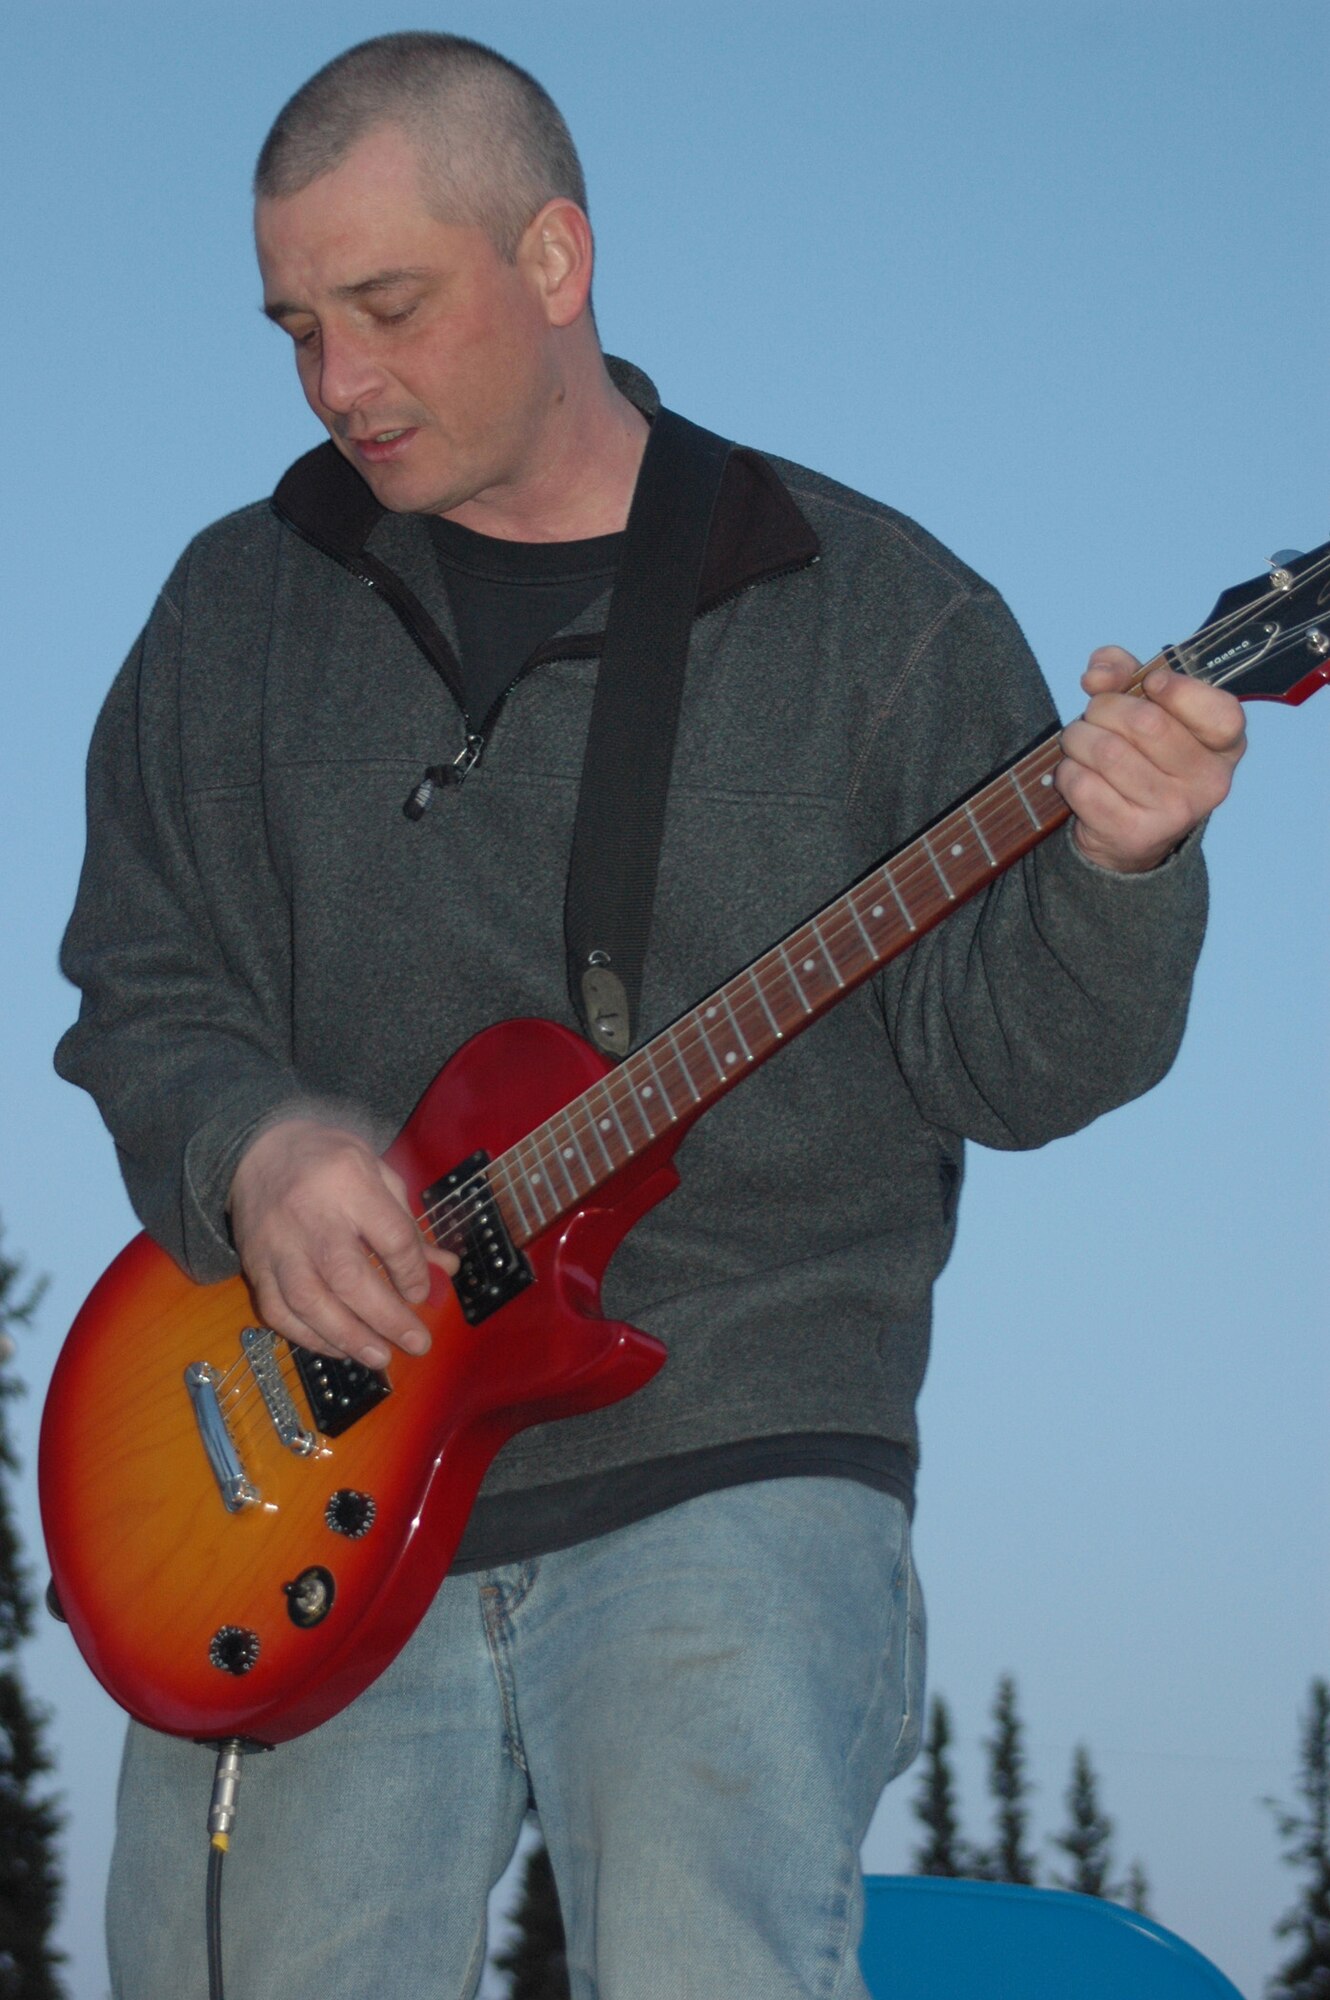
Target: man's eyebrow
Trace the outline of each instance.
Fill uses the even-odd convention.
[[[340,299],[357,299],[397,287],[405,283],[423,281],[433,274],[425,267],[396,267],[374,273],[363,280],[333,288],[333,297]],[[277,323],[309,309],[281,300],[264,301],[262,309],[265,316]]]

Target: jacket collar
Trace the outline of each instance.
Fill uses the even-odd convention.
[[[699,589],[698,612],[704,612],[755,583],[813,562],[820,552],[817,537],[768,461],[753,450],[737,447],[730,453],[714,515]],[[330,441],[305,454],[288,469],[275,490],[272,503],[276,513],[304,539],[342,563],[357,567],[365,558],[367,541],[385,513],[367,484]],[[606,360],[617,386],[649,417],[661,406],[653,385],[640,371],[612,356]]]

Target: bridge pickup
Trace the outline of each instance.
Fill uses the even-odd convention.
[[[513,1245],[493,1191],[482,1170],[489,1164],[489,1154],[479,1150],[423,1192],[422,1204],[437,1242],[460,1257],[460,1267],[453,1284],[467,1322],[476,1326],[534,1281],[534,1272],[525,1257]]]
[[[348,1359],[335,1359],[293,1346],[291,1352],[319,1432],[326,1437],[335,1437],[347,1430],[393,1392],[385,1374]]]

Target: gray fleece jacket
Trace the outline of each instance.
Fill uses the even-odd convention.
[[[446,598],[423,520],[383,513],[352,469],[327,445],[294,466],[274,499],[221,520],[188,547],[110,693],[89,756],[89,850],[62,961],[84,998],[56,1065],[98,1099],[144,1227],[201,1281],[235,1271],[223,1205],[238,1156],[260,1125],[311,1100],[387,1142],[452,1049],[495,1019],[540,1014],[574,1025],[565,984],[561,908],[605,599],[539,650],[489,717],[462,718]],[[910,1471],[917,1455],[914,1408],[927,1357],[931,1289],[952,1241],[963,1141],[1026,1148],[1073,1130],[1156,1082],[1176,1052],[1204,921],[1204,868],[1194,840],[1150,876],[1119,877],[1085,864],[1063,830],[720,1102],[681,1147],[681,1188],[637,1225],[606,1274],[605,1306],[664,1339],[670,1360],[650,1386],[620,1406],[521,1433],[490,1469],[476,1518],[490,1553],[531,1553],[530,1523],[549,1496],[581,1496],[581,1532],[643,1510],[613,1498],[639,1468],[731,1463],[735,1445],[822,1437]],[[1052,703],[1014,621],[992,590],[907,518],[802,468],[741,451],[725,476],[694,628],[641,1007],[641,1038],[656,1031],[1051,726]],[[470,733],[485,745],[476,766],[413,823],[401,809],[424,766],[450,760]],[[620,366],[619,383],[650,411],[651,385]]]

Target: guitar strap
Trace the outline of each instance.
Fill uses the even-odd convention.
[[[708,535],[731,443],[664,408],[654,418],[634,492],[610,606],[583,762],[565,905],[568,991],[591,1043],[619,1059],[627,1055],[636,1033],[642,975],[652,914],[668,787],[691,634]]]

